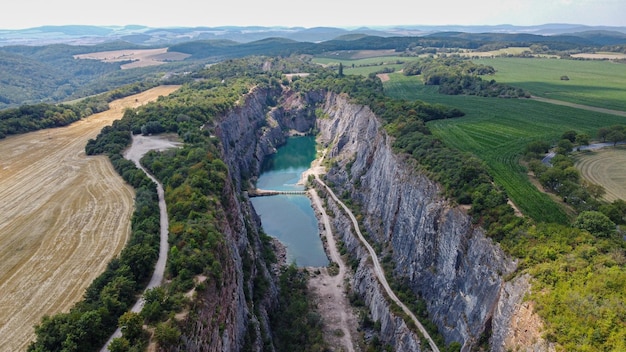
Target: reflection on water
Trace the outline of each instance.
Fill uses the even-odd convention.
[[[289,263],[295,261],[298,266],[326,266],[328,261],[319,236],[318,223],[309,199],[304,195],[279,195],[267,197],[257,197],[251,199],[253,206],[261,218],[264,231],[268,234],[280,240],[287,248],[287,254]],[[257,184],[258,188],[268,190],[302,190],[303,186],[296,185],[302,173],[308,169],[315,156],[315,137],[291,137],[284,146],[280,147],[277,152],[265,161]]]

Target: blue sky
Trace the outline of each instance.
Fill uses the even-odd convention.
[[[531,25],[550,23],[567,23],[593,25],[626,26],[626,0],[429,0],[386,0],[382,1],[364,0],[236,0],[209,1],[189,0],[115,0],[93,1],[61,0],[15,0],[3,5],[0,15],[0,28],[5,29],[27,28],[44,25],[88,24],[95,25],[120,25],[135,24],[170,27],[185,26],[220,26],[225,25],[246,26],[250,25],[269,26],[299,26],[304,27],[331,26],[344,27],[410,25],[493,25],[498,24]]]

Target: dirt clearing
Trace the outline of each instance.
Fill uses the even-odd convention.
[[[51,315],[69,310],[73,304],[82,298],[85,289],[106,267],[107,263],[121,251],[129,237],[129,222],[133,209],[134,192],[117,174],[105,156],[86,157],[84,150],[87,140],[95,137],[103,127],[122,117],[125,108],[138,106],[174,91],[178,86],[161,86],[145,92],[113,102],[110,110],[79,121],[67,127],[39,131],[0,140],[0,224],[0,334],[2,341],[0,351],[23,351],[34,337],[34,325],[39,323],[43,315]]]

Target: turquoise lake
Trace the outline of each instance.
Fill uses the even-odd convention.
[[[323,248],[319,235],[318,222],[309,199],[306,195],[279,195],[250,198],[256,211],[260,216],[265,233],[278,239],[287,247],[287,263],[295,262],[299,267],[310,266],[316,267],[327,266],[329,262]],[[303,137],[290,137],[285,145],[279,148],[276,153],[265,160],[257,184],[257,188],[267,190],[279,190],[283,191],[304,190],[304,186],[297,185],[302,173],[309,168],[315,157],[315,137],[307,136]]]

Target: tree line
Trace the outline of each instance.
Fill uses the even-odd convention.
[[[451,95],[472,95],[488,97],[521,98],[530,98],[530,93],[522,89],[498,83],[494,80],[484,80],[479,76],[492,75],[496,72],[493,67],[485,65],[479,65],[467,60],[456,56],[438,58],[430,57],[422,58],[416,61],[407,63],[403,69],[403,73],[408,76],[415,75],[421,75],[425,85],[437,85],[439,93]]]
[[[70,124],[80,119],[109,109],[108,103],[114,100],[141,92],[154,87],[155,83],[145,82],[140,82],[127,85],[103,94],[83,99],[74,103],[56,104],[43,103],[33,104],[26,104],[16,108],[0,110],[0,139],[10,135],[20,134],[48,128],[62,127]]]

